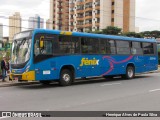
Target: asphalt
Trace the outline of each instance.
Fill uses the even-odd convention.
[[[35,84],[39,84],[39,82],[37,81],[30,81],[18,82],[17,80],[13,80],[9,81],[9,77],[6,77],[5,82],[2,82],[2,79],[0,79],[0,87],[6,87],[13,86],[26,85]],[[150,72],[149,73],[155,73],[160,72],[160,64],[158,67],[158,70]],[[147,74],[148,74],[148,73],[144,73]]]

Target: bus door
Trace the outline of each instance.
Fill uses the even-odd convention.
[[[56,36],[52,35],[48,35],[38,34],[35,36],[34,49],[34,60],[36,75],[36,80],[51,80],[55,78],[57,74],[56,74],[54,70],[55,66],[55,62],[53,60],[53,50],[54,52],[53,45],[53,41],[56,40]]]
[[[154,69],[156,69],[157,59],[154,53],[155,53],[154,46],[154,44],[152,43],[143,43],[143,50],[145,58],[145,63],[146,71],[156,70]]]
[[[140,42],[132,42],[131,54],[134,56],[135,72],[138,73],[147,71],[145,69],[145,56],[143,54],[143,50],[142,43]]]

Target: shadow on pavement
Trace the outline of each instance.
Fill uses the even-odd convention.
[[[82,79],[84,80],[80,79],[76,80],[71,86],[80,85],[91,84],[104,83],[108,83],[118,81],[125,81],[123,80],[127,81],[125,80],[129,81],[136,80],[138,81],[140,79],[149,78],[152,76],[137,76],[133,79],[125,79],[120,77],[116,77],[111,79],[109,78],[110,79],[100,78],[96,78],[96,79],[94,78],[90,79],[92,78],[88,79]],[[44,85],[40,83],[35,84],[31,84],[27,85],[17,86],[18,88],[29,89],[43,89],[50,88],[65,87],[70,87],[68,86],[61,86],[57,83],[59,82],[54,82],[48,85]]]

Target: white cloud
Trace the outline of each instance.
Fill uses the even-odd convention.
[[[49,12],[50,0],[1,0],[0,9],[0,16],[4,16],[9,17],[9,16],[14,14],[16,12],[20,12],[22,19],[28,20],[27,19],[30,17],[35,16],[35,14],[39,14],[43,19],[44,17],[44,20],[47,20],[49,17]],[[8,25],[8,20],[3,18],[0,18],[0,23],[3,23],[3,25]],[[6,26],[2,27],[4,28],[4,36],[8,36],[8,27],[4,27]],[[28,27],[28,23],[27,21],[23,21],[22,23],[22,27],[28,28],[26,27]]]
[[[20,12],[22,17],[22,19],[27,19],[30,17],[36,15],[34,14],[39,14],[41,17],[45,19],[45,20],[49,18],[49,8],[50,0],[0,0],[0,16],[7,16],[11,15],[15,12]],[[140,31],[147,30],[160,30],[160,19],[159,10],[160,0],[136,0],[136,26],[140,28]],[[0,18],[0,23],[7,24],[8,24],[8,20],[6,19]],[[8,35],[8,28],[4,27],[5,30],[4,31],[5,36]],[[29,27],[27,25],[27,22],[23,22],[23,26],[25,27]]]
[[[29,8],[32,7],[30,8],[37,7],[37,5],[41,4],[42,1],[40,0],[1,0],[1,2],[0,7],[4,5],[11,5],[16,6],[22,9],[25,8]]]
[[[160,30],[160,21],[159,10],[160,0],[136,0],[136,25],[138,28],[139,26],[141,31],[154,30]]]

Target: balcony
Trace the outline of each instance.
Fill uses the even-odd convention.
[[[85,19],[92,19],[92,16],[85,16]]]
[[[88,3],[93,2],[93,0],[86,0],[85,3],[85,4]]]
[[[83,21],[84,19],[84,17],[77,17],[77,21]]]
[[[95,8],[96,10],[100,10],[100,6],[96,6]]]
[[[73,15],[74,14],[74,10],[70,10],[70,14]]]
[[[88,7],[84,10],[87,12],[88,11],[92,11],[94,9],[92,7]]]
[[[70,3],[70,8],[74,8],[74,3]]]
[[[96,14],[95,16],[96,18],[100,18],[100,14]]]
[[[80,13],[84,13],[84,10],[80,10],[82,9],[78,10],[77,9],[77,14]]]
[[[61,14],[62,14],[62,11],[59,11],[56,13]]]
[[[85,29],[87,27],[92,27],[92,23],[88,23],[84,25]]]
[[[70,29],[74,29],[74,26],[72,25],[70,25]]]
[[[59,17],[58,20],[62,20],[62,17]]]
[[[83,28],[84,27],[83,23],[81,26],[81,24],[77,24],[76,27],[79,28]]]
[[[78,1],[77,4],[78,5],[83,5],[85,3],[84,0],[80,0],[82,1]]]
[[[100,23],[95,23],[95,24],[97,27],[100,26]]]
[[[62,0],[58,0],[59,4],[60,3],[64,2]]]
[[[60,5],[57,6],[58,8],[62,8],[62,6]]]
[[[69,16],[65,16],[65,19],[69,19]]]

